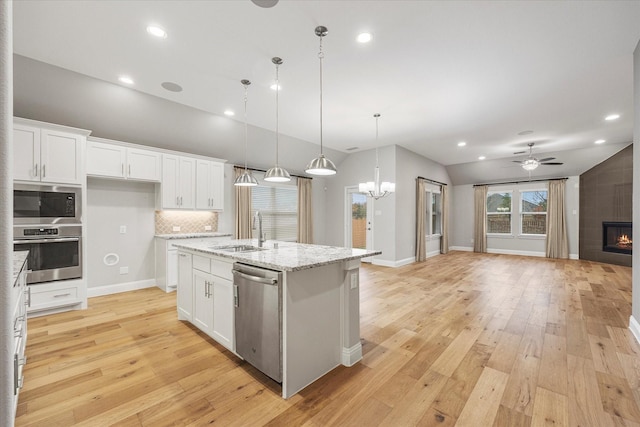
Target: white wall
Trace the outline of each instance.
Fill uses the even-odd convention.
[[[149,183],[89,178],[87,192],[87,235],[84,241],[89,243],[87,247],[87,259],[84,264],[89,288],[155,279],[155,252],[154,245],[155,223],[155,184]],[[113,266],[104,265],[104,256],[112,252],[119,256],[119,263]],[[128,274],[119,274],[121,266],[130,268]],[[120,234],[120,226],[126,226],[126,234]]]
[[[350,154],[344,161],[337,165],[338,172],[335,176],[324,178],[326,190],[325,217],[325,244],[336,246],[344,246],[345,220],[345,187],[356,186],[361,182],[372,181],[374,177],[375,159],[375,149]],[[395,261],[395,203],[396,195],[394,194],[374,202],[374,210],[379,214],[374,216],[374,249],[380,250],[384,253],[375,259]],[[379,157],[380,177],[381,181],[390,181],[395,182],[395,145],[379,148]]]
[[[12,321],[13,311],[11,304],[11,288],[8,284],[12,282],[13,262],[12,228],[13,218],[13,152],[12,148],[13,110],[12,22],[12,1],[1,0],[0,5],[0,138],[0,201],[0,262],[0,322],[0,425],[9,427],[14,425],[13,414],[13,325]]]
[[[453,229],[450,245],[458,249],[472,250],[473,246],[474,226],[474,191],[472,185],[460,185],[454,187],[453,208]],[[488,236],[487,241],[488,252],[543,256],[545,252],[545,240],[541,238],[513,237],[496,237]],[[578,230],[579,208],[579,177],[570,177],[566,182],[566,191],[567,229],[569,244],[569,253],[571,258],[578,258]],[[490,191],[519,190],[546,188],[546,182],[528,183],[493,186],[488,187]],[[514,216],[518,212],[514,202]],[[514,235],[517,235],[517,230],[514,230]]]
[[[396,215],[397,219],[395,236],[396,244],[396,260],[401,262],[415,256],[416,230],[416,180],[417,176],[448,184],[451,199],[451,183],[449,176],[444,166],[404,148],[398,146],[396,160]],[[429,241],[427,245],[427,253],[439,250],[439,241]],[[452,222],[452,213],[449,212],[449,232],[456,226]],[[450,200],[449,206],[451,211],[456,209],[455,204]]]
[[[640,341],[640,251],[633,251],[632,260],[632,316],[630,322],[630,327],[639,343]],[[634,143],[640,142],[640,41],[634,52],[634,119]],[[633,223],[640,224],[640,150],[634,148],[633,153],[633,161],[634,165],[633,172]]]

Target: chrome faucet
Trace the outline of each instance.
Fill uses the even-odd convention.
[[[263,243],[266,241],[265,237],[263,233],[262,216],[260,211],[256,209],[256,213],[254,214],[253,223],[252,229],[255,230],[256,228],[256,218],[258,221],[258,247],[263,247]]]

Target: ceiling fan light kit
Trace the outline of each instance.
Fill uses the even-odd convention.
[[[551,157],[540,159],[533,158],[532,149],[535,143],[531,142],[527,144],[529,148],[529,156],[527,159],[520,161],[512,161],[519,164],[526,171],[530,172],[536,169],[541,165],[561,165],[564,163],[558,162],[551,162],[551,160],[555,160],[555,158]],[[513,154],[520,154],[524,152],[517,152]]]

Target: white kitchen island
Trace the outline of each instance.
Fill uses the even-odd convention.
[[[362,358],[359,319],[359,268],[361,258],[382,254],[381,252],[337,247],[269,241],[264,243],[263,250],[248,252],[230,252],[219,249],[215,242],[200,241],[177,244],[179,255],[178,318],[189,321],[235,353],[234,306],[231,269],[235,262],[282,272],[282,396],[287,399],[339,365],[351,366]],[[239,245],[258,246],[257,240],[231,240],[224,245]],[[209,317],[209,306],[213,312]],[[205,302],[210,298],[211,304]]]

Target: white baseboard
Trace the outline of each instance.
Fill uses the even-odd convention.
[[[451,251],[462,251],[473,252],[473,247],[455,246],[450,246],[449,249]]]
[[[579,255],[577,254],[569,254],[569,259],[573,260],[577,260],[579,259]]]
[[[349,367],[353,365],[362,359],[362,347],[361,343],[359,343],[350,348],[343,347],[342,352],[342,365]]]
[[[414,262],[415,262],[415,257],[412,257],[401,260],[395,261],[384,260],[380,259],[373,259],[372,264],[375,265],[383,266],[388,267],[399,267],[410,264]]]
[[[632,316],[630,316],[630,321],[629,328],[634,336],[637,342],[640,344],[640,323]]]
[[[525,256],[540,257],[544,257],[546,256],[545,252],[531,251],[510,250],[506,249],[487,249],[487,253],[497,254],[518,255]]]
[[[87,287],[87,295],[89,298],[94,297],[107,295],[136,290],[148,288],[156,286],[156,283],[155,279],[146,279],[148,280],[143,280],[118,284],[101,286],[97,287]]]
[[[433,251],[429,252],[426,254],[426,258],[434,257],[435,256],[440,255],[440,250],[436,250],[438,251]],[[415,261],[415,256],[414,259]]]

